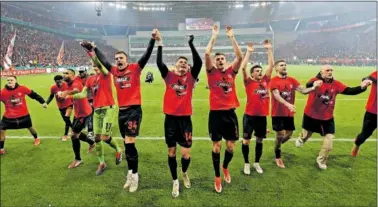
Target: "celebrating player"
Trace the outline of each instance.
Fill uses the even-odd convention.
[[[219,194],[222,190],[222,187],[220,173],[220,155],[222,136],[226,141],[226,147],[223,168],[224,178],[227,183],[231,182],[230,174],[228,170],[228,166],[233,157],[234,145],[235,141],[239,139],[239,135],[238,131],[239,127],[235,109],[240,105],[236,95],[235,86],[235,77],[238,72],[243,57],[240,48],[237,43],[231,26],[226,26],[226,33],[232,43],[236,57],[234,61],[229,65],[227,65],[226,58],[223,53],[216,53],[213,60],[211,53],[214,46],[216,38],[219,32],[218,25],[213,25],[213,34],[206,49],[205,55],[205,59],[208,81],[210,92],[210,107],[208,127],[209,129],[209,134],[213,142],[212,157],[213,165],[215,173],[215,189]]]
[[[8,76],[7,79],[7,83],[4,88],[0,92],[0,101],[4,103],[5,107],[5,112],[0,123],[0,155],[6,154],[4,149],[5,141],[6,130],[21,129],[27,128],[30,132],[34,138],[34,145],[36,146],[40,144],[40,139],[39,139],[36,131],[33,127],[31,118],[28,109],[25,97],[26,94],[31,98],[37,100],[45,108],[47,108],[47,105],[42,97],[32,90],[25,86],[18,84],[16,76]]]
[[[87,44],[87,50],[90,51],[94,50],[96,55],[101,63],[113,76],[116,89],[119,108],[118,123],[122,137],[124,138],[126,159],[129,169],[126,182],[123,188],[129,188],[129,192],[134,192],[137,190],[139,181],[138,172],[138,152],[135,146],[135,138],[139,135],[139,131],[142,118],[140,82],[140,78],[141,72],[147,63],[151,55],[155,43],[156,29],[153,29],[152,36],[146,51],[137,63],[128,63],[128,56],[125,52],[120,51],[115,54],[115,59],[116,65],[110,64],[102,53],[97,47],[93,48],[91,44]]]
[[[294,130],[295,130],[294,119],[294,113],[296,112],[294,104],[295,102],[295,92],[297,91],[303,94],[307,94],[316,89],[322,82],[321,80],[314,81],[313,87],[307,88],[301,85],[295,78],[288,76],[286,62],[283,60],[279,60],[274,64],[277,75],[271,79],[270,89],[273,95],[271,102],[272,105],[271,110],[272,122],[273,130],[276,131],[275,149],[275,154],[276,162],[277,166],[281,168],[286,168],[281,158],[281,145],[288,141],[291,137]]]
[[[63,76],[57,74],[54,78],[55,84],[52,85],[50,89],[50,95],[47,100],[46,102],[47,106],[54,98],[55,97],[56,98],[56,102],[59,110],[64,122],[65,122],[65,127],[64,134],[62,138],[62,141],[66,141],[67,139],[69,128],[71,127],[71,123],[70,118],[72,113],[73,107],[72,99],[67,99],[61,98],[58,96],[58,92],[67,90],[68,87],[66,82],[63,81]]]
[[[75,156],[75,160],[67,168],[75,168],[81,164],[80,147],[80,140],[88,143],[89,147],[88,152],[90,152],[94,149],[95,145],[93,140],[89,139],[87,135],[81,132],[85,128],[85,124],[87,120],[92,113],[92,108],[89,103],[87,98],[82,98],[84,99],[73,100],[74,110],[74,117],[72,125],[72,134],[71,136],[72,146]],[[68,95],[76,94],[81,92],[83,88],[82,83],[75,78],[75,71],[72,69],[66,69],[63,74],[64,81],[67,82],[67,90],[58,93],[59,98],[64,98]]]
[[[338,81],[333,78],[333,68],[329,65],[324,65],[316,77],[311,79],[306,85],[306,87],[312,87],[317,80],[321,80],[324,82],[315,91],[309,94],[303,117],[302,130],[300,136],[296,141],[296,146],[301,147],[311,136],[313,132],[318,133],[323,137],[323,143],[316,161],[319,168],[323,170],[328,169],[326,164],[329,153],[332,149],[333,145],[333,140],[335,132],[335,125],[333,115],[337,94],[352,95],[356,95],[364,92],[369,84],[370,80],[365,80],[361,82],[360,86],[354,87],[349,87]]]
[[[360,134],[358,134],[351,152],[352,157],[356,157],[358,154],[360,146],[369,138],[377,127],[377,71],[372,72],[367,78],[363,79],[363,81],[368,80],[370,80],[369,84],[372,84],[371,90],[370,92],[368,101],[366,105],[366,111],[364,117],[363,123],[362,130]]]
[[[158,30],[156,38],[158,41],[157,65],[166,85],[166,89],[164,97],[164,108],[165,120],[164,124],[165,138],[168,149],[168,163],[173,180],[172,197],[179,197],[179,182],[177,178],[176,144],[177,142],[181,147],[181,152],[182,156],[181,161],[184,184],[185,188],[190,188],[191,184],[187,172],[190,162],[190,149],[192,145],[192,123],[191,119],[192,111],[192,94],[195,83],[202,66],[202,61],[193,44],[194,35],[191,35],[189,41],[189,47],[191,48],[193,59],[193,67],[188,66],[188,59],[181,55],[177,60],[174,68],[171,72],[163,62],[162,57],[162,38]]]
[[[263,147],[263,141],[266,137],[267,127],[267,122],[266,118],[269,114],[269,93],[268,89],[274,64],[272,45],[268,40],[264,40],[264,46],[267,50],[268,60],[268,66],[264,75],[261,65],[255,65],[247,72],[247,65],[249,61],[250,54],[254,51],[253,45],[251,42],[248,44],[247,51],[242,63],[243,78],[247,97],[247,102],[243,119],[243,134],[242,151],[244,159],[244,174],[250,174],[249,153],[249,146],[253,131],[256,137],[255,154],[255,161],[253,166],[258,173],[263,173],[263,170],[260,166],[259,162],[262,155]]]

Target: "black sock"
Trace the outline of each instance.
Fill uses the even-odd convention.
[[[214,170],[215,171],[215,175],[216,177],[220,177],[220,153],[216,153],[212,151],[212,158]]]
[[[183,156],[181,159],[182,171],[183,172],[185,173],[187,170],[189,166],[191,160],[190,157],[187,159],[186,160]]]
[[[5,139],[4,141],[0,141],[0,149],[3,149],[5,144]]]
[[[256,142],[255,151],[255,162],[258,163],[259,163],[260,159],[262,155],[263,143],[260,143]]]
[[[281,157],[281,149],[279,147],[275,147],[275,155],[276,159],[282,158]]]
[[[79,140],[86,142],[91,145],[95,144],[94,143],[94,141],[88,138],[88,136],[83,133],[80,133],[79,138],[78,136]]]
[[[69,129],[71,126],[71,124],[70,117],[68,117],[64,116],[63,119],[65,123],[65,128],[64,135],[66,135],[67,137]]]
[[[37,133],[31,133],[34,138],[34,139],[38,138],[38,137]]]
[[[364,143],[368,137],[366,139],[365,137],[363,133],[363,132],[359,134],[355,140],[355,142],[354,142],[358,147]]]
[[[129,148],[130,145],[125,143],[124,142],[125,149],[125,153],[126,161],[128,166],[128,170],[132,170],[132,163],[130,161],[128,153],[130,151]]]
[[[132,173],[134,174],[138,172],[138,152],[135,146],[135,143],[129,143],[127,144],[126,145],[126,157],[130,158],[129,159],[130,164],[132,169]]]
[[[233,155],[233,153],[228,151],[229,150],[225,150],[225,155],[223,164],[223,168],[226,169],[228,168],[228,165],[232,159]]]
[[[246,163],[249,163],[249,145],[242,144],[242,151],[244,159],[245,164]]]
[[[80,153],[80,140],[78,139],[71,138],[73,151],[74,151],[76,161],[77,160],[81,160]]]
[[[170,169],[171,175],[173,180],[177,180],[177,165],[176,156],[172,157],[169,157],[168,155],[168,164]]]

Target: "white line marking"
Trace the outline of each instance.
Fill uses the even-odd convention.
[[[367,101],[367,97],[366,99],[359,98],[361,99],[357,98],[352,99],[354,98],[350,99],[337,99],[337,101]],[[192,99],[193,102],[207,102],[210,100],[208,99]],[[150,100],[146,99],[148,100],[143,100],[143,102],[156,102],[163,101],[163,99],[155,100]],[[307,101],[307,99],[297,99],[299,98],[295,99],[295,100],[300,101]],[[239,101],[245,101],[248,99],[244,98],[239,98]]]
[[[165,140],[165,138],[163,137],[137,137],[138,140]],[[334,141],[339,142],[354,142],[354,139],[356,138],[335,138]],[[6,138],[17,139],[32,139],[32,136],[6,136]],[[39,136],[40,139],[61,139],[61,137],[55,136]],[[210,138],[208,137],[193,137],[193,140],[199,140],[210,141]],[[311,138],[307,141],[321,141],[324,139],[320,138]],[[378,139],[371,138],[369,139],[368,139],[365,141],[372,142],[376,142],[377,140]],[[276,139],[274,138],[267,138],[265,140],[269,141],[273,141]],[[289,140],[293,142],[297,139],[295,138],[294,137]],[[116,139],[121,139],[121,137],[112,137]],[[243,139],[238,139],[241,140]]]

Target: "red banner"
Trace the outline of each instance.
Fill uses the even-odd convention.
[[[14,76],[33,75],[31,74],[42,74],[47,73],[47,70],[45,69],[33,69],[29,70],[14,70],[0,71],[0,75],[1,77]]]

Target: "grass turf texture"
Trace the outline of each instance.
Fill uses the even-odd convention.
[[[70,141],[63,143],[58,139],[42,139],[40,147],[32,146],[32,139],[16,139],[8,138],[5,145],[8,154],[1,157],[1,206],[75,206],[118,206],[122,205],[133,206],[183,206],[355,206],[376,206],[377,191],[376,186],[376,142],[367,142],[363,146],[359,157],[353,158],[349,155],[353,142],[335,142],[328,164],[329,168],[324,172],[317,170],[315,163],[315,159],[321,146],[321,142],[309,142],[301,149],[294,148],[294,141],[282,145],[283,159],[288,169],[279,169],[275,166],[273,144],[272,140],[264,142],[264,152],[260,162],[265,174],[259,175],[253,170],[251,176],[242,176],[243,161],[240,141],[236,145],[234,157],[229,167],[233,183],[223,185],[223,191],[221,195],[216,194],[213,189],[214,173],[212,169],[210,141],[194,141],[192,149],[192,161],[188,171],[192,181],[192,189],[183,189],[179,198],[172,200],[171,195],[172,183],[167,162],[167,150],[164,140],[138,140],[140,183],[138,192],[134,194],[127,193],[122,188],[125,181],[125,161],[118,168],[114,163],[114,155],[110,147],[105,145],[108,168],[102,176],[96,177],[97,159],[94,154],[86,154],[87,145],[82,142],[82,155],[84,164],[76,169],[66,169],[73,158]],[[156,67],[146,67],[141,78],[143,118],[140,134],[143,137],[164,137],[164,117],[162,108],[165,85]],[[357,96],[338,95],[335,108],[336,138],[348,138],[352,140],[360,132],[368,91]],[[46,111],[38,103],[28,98],[28,104],[34,125],[40,136],[62,136],[64,125],[55,103],[51,103]],[[208,137],[207,127],[209,106],[206,74],[203,69],[200,75],[200,81],[193,94],[193,137]],[[334,75],[336,79],[350,86],[359,85],[361,78],[370,74],[375,68],[353,67],[335,67]],[[53,75],[19,77],[19,83],[27,85],[45,98],[49,96],[49,89],[53,81]],[[299,66],[289,65],[288,72],[303,84],[317,73],[320,66]],[[298,129],[294,132],[293,139],[297,137],[301,128],[301,123],[306,97],[297,93],[295,124]],[[237,77],[237,92],[241,105],[237,110],[241,133],[242,127],[241,122],[246,100],[241,73]],[[156,81],[152,84],[144,84],[144,78],[147,71],[153,71]],[[27,130],[7,131],[8,136],[31,136]],[[250,162],[254,161],[254,141],[250,148]],[[114,135],[119,136],[118,123],[115,119]],[[271,129],[271,120],[269,116],[267,128]],[[275,137],[272,131],[267,137]],[[179,167],[181,167],[178,153],[177,158]],[[223,160],[224,145],[220,159]],[[2,78],[1,86],[6,83]],[[369,139],[375,139],[376,133]],[[181,189],[184,187],[180,179]]]

